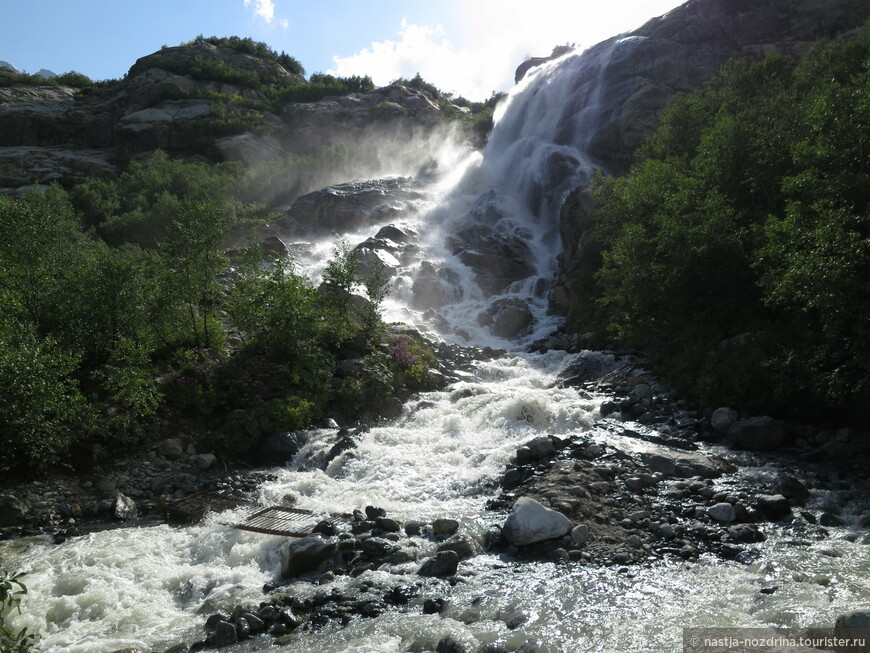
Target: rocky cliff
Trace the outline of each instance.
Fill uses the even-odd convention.
[[[870,16],[870,3],[865,0],[689,0],[685,4],[631,32],[597,45],[595,49],[607,48],[615,39],[631,39],[632,47],[619,49],[624,55],[611,61],[604,72],[601,102],[604,108],[596,129],[588,136],[588,153],[606,173],[621,174],[629,168],[635,150],[655,128],[664,109],[675,93],[692,91],[711,78],[726,61],[736,58],[759,60],[772,52],[797,57],[815,40],[847,32],[863,24]],[[569,270],[582,263],[595,248],[594,235],[588,229],[589,198],[585,188],[579,188],[571,195],[563,208],[560,230],[563,244],[562,269]],[[562,284],[556,291],[556,302],[562,310],[568,308],[573,293]]]
[[[281,102],[275,89],[305,86],[305,80],[273,61],[204,43],[162,49],[135,62],[123,80],[87,92],[72,87],[11,85],[0,88],[0,193],[57,180],[70,185],[88,175],[112,176],[126,160],[145,158],[157,148],[176,156],[216,161],[237,160],[253,163],[330,146],[376,128],[389,127],[393,134],[429,128],[440,118],[439,104],[428,92],[394,85],[368,94],[357,94],[307,103]]]

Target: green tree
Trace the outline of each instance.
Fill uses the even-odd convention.
[[[220,327],[215,318],[221,295],[217,275],[224,267],[225,259],[220,246],[228,232],[228,219],[214,202],[183,201],[174,220],[169,226],[168,235],[162,242],[162,250],[166,267],[176,272],[176,289],[186,309],[188,318],[187,325],[193,346],[208,348],[220,346]]]

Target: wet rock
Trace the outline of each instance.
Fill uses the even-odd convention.
[[[464,560],[475,556],[478,552],[478,548],[475,541],[471,537],[465,536],[455,535],[437,547],[437,551],[452,551],[456,552],[460,560]]]
[[[723,435],[727,433],[730,428],[738,419],[738,413],[734,409],[726,407],[720,407],[715,410],[712,415],[710,421],[712,428],[717,432]]]
[[[215,455],[210,453],[205,453],[203,454],[198,454],[190,457],[189,462],[197,468],[203,470],[211,468],[215,463],[217,459]]]
[[[230,615],[226,613],[222,612],[218,612],[209,616],[205,623],[205,627],[206,631],[210,632],[214,632],[219,622],[226,622],[230,620]]]
[[[293,578],[315,570],[332,555],[336,547],[334,541],[326,540],[318,536],[310,536],[299,540],[296,540],[286,545],[282,553],[282,576],[286,578]]]
[[[414,520],[409,520],[405,523],[404,530],[407,536],[412,537],[420,534],[421,530],[421,525],[418,521]]]
[[[364,553],[372,557],[382,557],[388,555],[396,550],[396,547],[388,541],[384,539],[375,537],[371,537],[361,541],[361,547]]]
[[[547,458],[555,454],[557,450],[552,438],[548,436],[540,436],[524,444],[523,446],[528,449],[532,459],[542,459]]]
[[[791,515],[791,507],[789,501],[781,494],[763,495],[758,498],[756,505],[756,509],[768,519],[772,521],[778,521],[786,517]]]
[[[418,596],[418,594],[414,587],[406,586],[396,586],[383,596],[385,600],[395,605],[407,605],[413,599]]]
[[[226,646],[237,643],[239,640],[238,634],[236,628],[232,623],[225,621],[220,621],[215,624],[214,641],[215,646],[219,647]]]
[[[440,597],[433,599],[426,599],[423,605],[423,614],[437,614],[443,611],[448,604],[448,601]]]
[[[425,561],[417,572],[419,576],[440,577],[453,576],[458,569],[459,557],[455,551],[449,550],[439,552],[433,557]]]
[[[388,533],[396,533],[400,531],[401,527],[399,523],[395,520],[384,517],[378,517],[375,521],[378,528]]]
[[[452,636],[446,636],[439,641],[435,649],[436,653],[467,653],[470,651],[464,645]]]
[[[733,467],[723,460],[696,454],[666,452],[668,453],[645,453],[641,455],[642,462],[652,471],[660,473],[670,477],[687,478],[698,476],[705,478],[717,478]]]
[[[834,627],[835,635],[842,638],[865,638],[867,633],[870,628],[870,608],[862,608],[848,612],[837,617]]]
[[[820,516],[818,520],[819,525],[826,527],[836,527],[843,526],[845,523],[843,519],[838,516],[828,512],[823,512]]]
[[[247,623],[251,633],[257,633],[265,630],[267,626],[266,622],[257,615],[250,612],[246,612],[241,616]]]
[[[518,299],[497,300],[486,313],[492,319],[489,323],[491,332],[498,337],[512,339],[517,338],[526,332],[534,322],[534,316],[526,302]]]
[[[520,497],[514,504],[502,530],[503,535],[508,542],[515,545],[526,545],[560,537],[571,531],[572,526],[571,522],[564,514],[547,508],[537,501],[528,497]]]
[[[3,494],[0,497],[0,527],[16,526],[25,522],[30,510],[30,506],[25,502],[11,495]]]
[[[777,488],[781,494],[798,505],[804,505],[810,496],[809,490],[803,482],[793,476],[787,475],[782,475],[777,482]]]
[[[449,236],[445,241],[448,248],[466,265],[474,271],[476,283],[486,292],[492,295],[501,294],[512,283],[532,276],[536,272],[530,261],[535,260],[525,240],[518,235],[507,233],[501,233],[492,227],[478,223],[462,229]]]
[[[232,624],[235,628],[237,635],[239,641],[249,638],[251,634],[251,628],[249,622],[245,619],[240,617],[232,621]]]
[[[736,518],[736,514],[734,506],[730,503],[720,502],[706,509],[706,513],[709,517],[720,523],[728,523],[733,522]]]
[[[774,449],[781,445],[785,440],[786,433],[784,423],[767,416],[759,416],[735,422],[731,426],[727,433],[728,437],[733,438],[737,446],[744,449],[756,451],[766,451]]]
[[[137,516],[138,512],[136,504],[131,498],[119,492],[116,495],[111,508],[111,513],[114,520],[124,521],[133,519]]]
[[[380,518],[386,518],[386,513],[385,509],[368,505],[365,508],[365,514],[367,519],[374,521]]]
[[[452,519],[440,518],[434,520],[432,524],[434,534],[439,537],[448,537],[453,535],[459,530],[459,522]]]

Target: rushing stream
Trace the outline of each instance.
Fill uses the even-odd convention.
[[[474,651],[492,642],[527,651],[673,651],[681,649],[683,626],[826,626],[870,595],[870,547],[837,538],[795,546],[785,526],[768,525],[757,562],[742,564],[703,555],[699,561],[661,561],[625,568],[566,563],[516,563],[485,553],[461,563],[459,584],[415,576],[416,562],[334,579],[330,587],[395,584],[400,576],[424,584],[420,595],[445,596],[451,603],[441,615],[393,608],[373,619],[354,619],[347,627],[329,626],[303,636],[292,651],[431,651],[448,634]],[[457,175],[437,178],[398,225],[417,233],[421,256],[397,269],[388,317],[412,322],[449,340],[519,349],[551,332],[559,320],[546,314],[548,282],[553,278],[559,246],[557,215],[566,193],[587,178],[594,163],[583,154],[584,139],[600,116],[595,87],[610,61],[632,42],[624,40],[542,66],[519,84],[505,104],[484,158],[468,158]],[[590,431],[606,396],[590,396],[553,383],[572,355],[553,350],[546,354],[510,354],[477,364],[474,370],[445,390],[413,398],[396,421],[364,432],[356,448],[337,457],[324,470],[312,462],[333,445],[335,430],[315,430],[293,464],[278,470],[259,489],[259,502],[274,506],[292,496],[297,506],[324,513],[378,505],[397,521],[454,518],[480,542],[505,514],[485,510],[486,500],[498,494],[498,477],[520,444],[545,433],[563,437]],[[263,600],[263,586],[279,578],[282,538],[238,531],[214,517],[205,523],[183,527],[153,525],[96,532],[56,545],[37,539],[2,544],[0,561],[26,572],[30,591],[12,625],[41,633],[43,652],[108,653],[130,646],[153,651],[202,638],[204,617],[218,609]],[[443,243],[453,231],[472,225],[490,243],[493,235],[511,240],[506,246],[529,255],[524,273],[492,280]],[[515,339],[494,336],[478,317],[499,299],[522,301],[534,319]],[[450,301],[414,304],[414,280],[424,269],[440,271],[435,277]],[[594,436],[609,448],[634,453],[659,446],[596,430]],[[765,475],[768,463],[759,458],[743,468],[743,475]],[[323,589],[300,581],[289,588],[303,598]],[[237,645],[233,650],[262,650],[271,646],[269,638]],[[407,538],[401,544],[425,554],[433,542]],[[374,234],[377,226],[347,234],[355,243]],[[821,494],[812,497],[810,509],[827,499]],[[308,250],[314,260],[323,249],[315,245]],[[432,312],[436,314],[442,326],[431,328]],[[774,585],[778,591],[762,594],[759,589]]]

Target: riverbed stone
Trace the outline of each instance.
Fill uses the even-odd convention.
[[[475,556],[479,550],[475,542],[470,536],[454,535],[446,541],[439,545],[437,551],[443,551],[450,550],[456,552],[460,560],[464,560]]]
[[[731,503],[721,502],[709,507],[706,511],[707,515],[716,521],[722,523],[728,523],[733,522],[736,518],[736,512],[734,507]]]
[[[226,646],[237,643],[239,640],[238,633],[234,624],[226,621],[220,621],[215,624],[214,641],[215,646],[219,647]]]
[[[564,514],[547,508],[537,501],[529,497],[520,497],[514,504],[510,513],[502,529],[502,533],[508,542],[515,545],[526,545],[560,537],[571,531],[572,523]]]
[[[336,546],[334,541],[322,539],[318,534],[290,542],[282,552],[282,576],[286,578],[292,578],[315,570],[326,560],[330,557],[335,550]]]
[[[678,452],[667,452],[663,451],[656,453],[649,452],[640,455],[644,465],[652,471],[671,477],[686,478],[697,476],[710,479],[719,477],[725,472],[730,470],[731,466],[726,461],[702,455]]]
[[[459,557],[455,551],[449,550],[439,552],[434,556],[425,561],[418,571],[418,575],[422,576],[437,577],[453,576],[458,569]]]
[[[581,524],[574,527],[571,531],[571,542],[574,547],[579,547],[584,545],[589,540],[591,532],[589,526]]]
[[[834,624],[835,635],[842,638],[865,637],[870,627],[870,607],[863,607],[838,616]]]
[[[712,415],[710,421],[712,428],[717,432],[723,435],[727,433],[729,429],[738,419],[738,414],[736,410],[726,407],[720,407],[715,410]]]
[[[432,525],[434,534],[439,537],[448,537],[454,535],[458,530],[459,526],[459,522],[456,520],[445,518],[434,519]]]
[[[118,492],[116,495],[111,508],[112,517],[116,520],[123,521],[134,519],[138,513],[137,507],[135,501],[122,493]]]
[[[773,495],[763,495],[759,497],[756,506],[757,510],[766,518],[773,521],[778,521],[790,515],[791,515],[791,507],[787,498],[781,494],[775,494]]]

